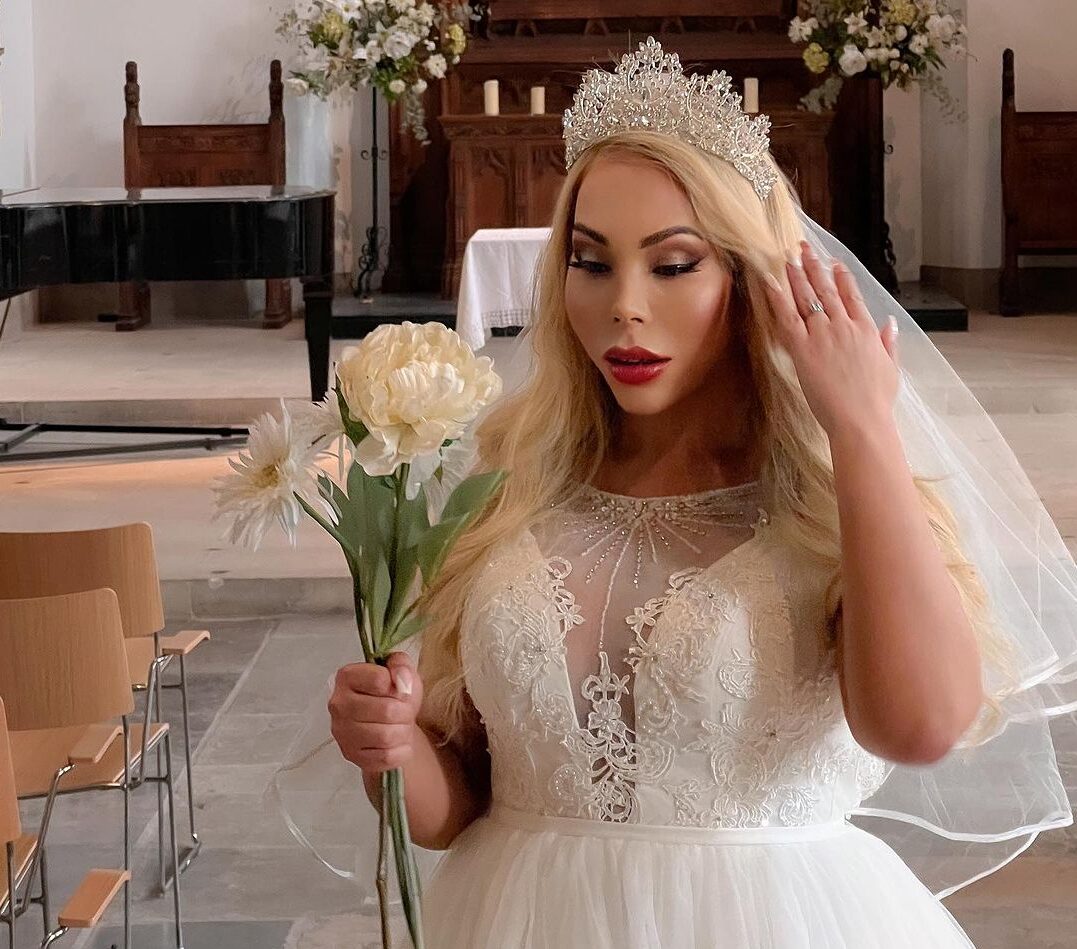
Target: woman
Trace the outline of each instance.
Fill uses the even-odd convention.
[[[899,381],[896,326],[879,331],[848,268],[825,259],[807,243],[792,190],[768,156],[765,121],[743,116],[724,76],[690,80],[651,40],[613,73],[589,73],[565,122],[569,167],[540,274],[532,332],[536,371],[527,385],[486,419],[478,434],[482,464],[511,472],[496,505],[461,541],[426,604],[431,620],[417,671],[403,652],[383,668],[363,664],[342,668],[330,706],[335,737],[345,757],[361,768],[373,799],[381,770],[404,767],[411,835],[420,846],[448,851],[424,894],[425,932],[438,949],[601,947],[943,947],[972,945],[946,909],[884,842],[846,822],[898,767],[921,772],[996,728],[1021,658],[990,618],[983,578],[965,556],[952,513],[932,484],[912,474],[893,412]]]

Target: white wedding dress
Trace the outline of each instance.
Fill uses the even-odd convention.
[[[497,549],[471,590],[460,638],[468,691],[486,726],[492,769],[492,807],[456,838],[424,890],[424,926],[430,949],[923,949],[972,946],[952,916],[884,842],[847,822],[847,814],[880,787],[890,767],[855,744],[845,719],[832,653],[824,649],[826,569],[777,540],[755,483],[677,497],[637,499],[586,488],[536,526]]]

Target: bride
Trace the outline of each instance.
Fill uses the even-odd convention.
[[[867,307],[856,276],[809,237],[792,189],[769,155],[767,119],[745,116],[724,75],[692,79],[652,39],[613,72],[588,73],[564,122],[569,167],[539,275],[530,337],[535,368],[528,383],[487,417],[477,434],[482,465],[511,472],[496,505],[462,538],[425,605],[430,620],[417,666],[401,651],[384,667],[359,663],[339,670],[330,706],[334,738],[375,799],[381,770],[403,767],[412,840],[446,853],[424,889],[424,928],[437,949],[952,947],[972,945],[938,898],[883,839],[849,822],[850,814],[896,817],[965,848],[981,828],[960,803],[984,798],[985,786],[958,788],[951,762],[969,778],[993,773],[989,751],[1016,731],[1015,696],[1029,697],[1029,648],[992,618],[992,572],[973,563],[942,487],[914,473],[896,408],[902,386],[897,324]],[[1052,789],[1037,826],[1062,826],[1071,818],[1050,753],[1048,778],[1024,784]],[[1003,842],[1016,836],[1000,811],[990,829]],[[1027,735],[1043,733],[1042,716],[1025,716]],[[1042,684],[1062,659],[1036,669]]]

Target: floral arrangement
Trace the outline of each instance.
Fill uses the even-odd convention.
[[[389,102],[400,102],[402,127],[409,129],[420,142],[428,140],[422,96],[430,80],[443,79],[451,65],[458,63],[467,46],[467,26],[474,15],[468,3],[454,2],[450,7],[417,0],[297,0],[296,6],[283,16],[277,32],[300,39],[301,65],[285,83],[292,92],[302,95],[311,92],[324,99],[341,87],[355,89],[372,86],[378,89]]]
[[[819,75],[829,74],[826,80],[801,99],[803,107],[815,113],[834,107],[845,79],[871,69],[881,77],[884,89],[895,83],[901,89],[916,81],[929,90],[950,110],[953,102],[938,72],[944,65],[943,54],[948,51],[957,55],[965,52],[966,28],[951,11],[948,0],[801,0],[801,11],[809,15],[794,17],[787,33],[794,43],[804,43],[803,60],[809,71]]]
[[[499,396],[502,384],[488,357],[477,358],[456,333],[439,323],[417,324],[382,325],[343,355],[335,370],[335,388],[324,401],[290,414],[282,400],[280,418],[267,414],[251,425],[247,450],[230,462],[233,471],[217,482],[217,514],[231,518],[230,540],[256,547],[275,522],[295,544],[297,527],[306,514],[339,543],[352,576],[358,633],[366,662],[385,664],[390,653],[423,629],[424,619],[416,609],[421,591],[431,586],[456,540],[500,488],[505,473],[497,471],[462,477],[471,452],[462,439],[479,412]],[[388,946],[387,873],[391,838],[403,908],[414,947],[422,949],[421,888],[408,829],[402,770],[383,771],[377,887],[381,904],[383,940]]]

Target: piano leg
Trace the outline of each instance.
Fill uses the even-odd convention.
[[[133,331],[149,323],[151,302],[150,287],[146,282],[139,281],[120,284],[120,311],[114,327],[119,331]]]
[[[305,332],[307,344],[312,401],[320,401],[326,394],[328,387],[331,329],[332,290],[331,278],[302,278],[305,310]]]

